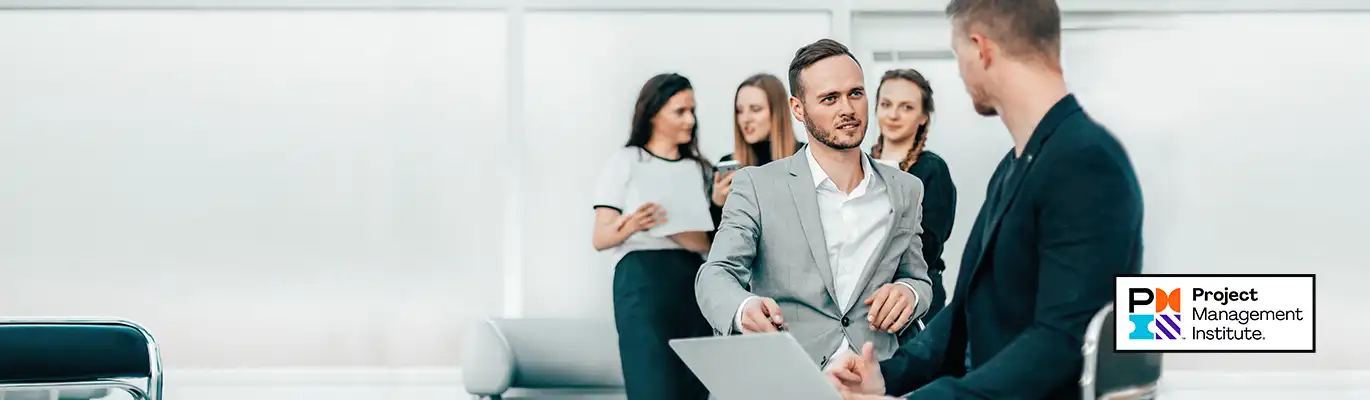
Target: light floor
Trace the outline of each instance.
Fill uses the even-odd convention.
[[[260,387],[209,387],[176,389],[168,388],[164,400],[239,400],[243,399],[264,400],[364,400],[387,399],[468,399],[473,397],[456,387],[402,388],[372,387],[361,386],[353,387],[340,386],[328,387],[283,387],[264,386]],[[1370,391],[1331,391],[1301,390],[1296,391],[1202,391],[1162,392],[1158,399],[1173,400],[1216,400],[1221,399],[1264,400],[1285,400],[1293,398],[1329,400],[1362,400],[1370,398]],[[130,398],[121,394],[108,396],[106,400],[125,400]]]
[[[358,400],[393,399],[468,399],[473,397],[456,387],[402,388],[372,387],[361,386],[353,387],[340,386],[328,387],[283,387],[264,386],[260,387],[209,387],[176,389],[168,388],[164,400],[239,400],[243,399],[264,400]],[[1222,392],[1202,391],[1164,392],[1157,398],[1167,400],[1216,400],[1220,399],[1263,400],[1285,400],[1293,398],[1328,400],[1362,400],[1370,398],[1370,391],[1330,391],[1302,390],[1298,391],[1226,391]],[[50,400],[43,397],[7,397],[3,400]],[[107,396],[103,400],[129,400],[129,396],[119,394]]]
[[[472,399],[460,386],[460,371],[455,369],[417,370],[391,369],[336,370],[330,369],[297,370],[195,371],[169,371],[166,375],[163,400],[356,400],[397,399]],[[1336,400],[1370,400],[1370,371],[1336,371],[1264,373],[1224,373],[1181,371],[1167,371],[1159,398],[1166,400],[1276,400],[1299,399]],[[0,396],[0,400],[56,400],[41,394],[35,396],[10,393]],[[602,395],[589,397],[556,397],[552,399],[604,400],[619,399],[623,397]],[[103,397],[108,400],[127,400],[129,396],[119,393]],[[510,400],[540,397],[509,396]]]

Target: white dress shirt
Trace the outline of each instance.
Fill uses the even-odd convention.
[[[865,268],[879,246],[886,238],[893,216],[887,185],[874,171],[866,155],[861,155],[862,180],[849,194],[839,189],[806,147],[803,151],[808,162],[814,181],[819,212],[836,294],[836,301],[843,314],[853,305],[847,304],[858,285]],[[836,359],[844,352],[852,352],[853,347],[845,336],[843,342],[830,359]],[[739,308],[735,322],[740,330],[742,311],[749,302],[758,297],[752,296],[743,301]],[[908,304],[917,304],[917,294],[910,285],[901,282],[914,296]]]

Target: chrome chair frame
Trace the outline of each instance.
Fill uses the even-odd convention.
[[[111,319],[21,318],[23,319],[0,319],[0,327],[12,325],[30,326],[53,325],[113,325],[134,329],[142,335],[146,343],[150,369],[146,377],[140,376],[114,376],[87,381],[61,382],[40,382],[0,383],[0,398],[4,398],[4,392],[14,390],[74,390],[105,389],[122,390],[138,400],[162,400],[162,368],[158,344],[150,333],[140,325],[129,320]]]
[[[1114,310],[1114,303],[1110,302],[1098,311],[1091,319],[1086,330],[1082,347],[1083,365],[1081,376],[1079,381],[1083,400],[1148,400],[1156,398],[1159,386],[1159,381],[1141,385],[1121,388],[1099,395],[1097,389],[1098,358],[1101,351],[1112,351],[1111,349],[1101,350],[1100,346],[1101,334],[1108,317]]]

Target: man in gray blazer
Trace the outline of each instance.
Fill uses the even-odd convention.
[[[696,297],[704,316],[719,334],[790,331],[819,366],[836,356],[860,352],[852,346],[872,341],[877,354],[886,358],[898,347],[897,334],[928,310],[932,294],[919,239],[923,185],[915,176],[873,161],[859,149],[865,134],[869,106],[861,67],[845,46],[827,38],[799,49],[790,66],[791,109],[795,118],[804,123],[812,139],[807,147],[793,156],[758,167],[747,167],[736,172],[711,251],[696,277]]]

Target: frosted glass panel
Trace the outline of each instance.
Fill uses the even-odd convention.
[[[1370,58],[1329,56],[1342,50],[1331,38],[1370,36],[1370,14],[1254,14],[1186,16],[1165,22],[1167,29],[1100,32],[1080,39],[1067,62],[1089,72],[1089,82],[1079,82],[1082,102],[1126,142],[1143,180],[1147,206],[1147,271],[1178,273],[1317,273],[1318,353],[1293,355],[1171,355],[1166,362],[1178,368],[1270,369],[1366,369],[1370,356],[1356,334],[1369,326],[1361,319],[1336,317],[1363,314],[1359,283],[1370,279],[1361,249],[1370,217],[1363,210],[1370,193],[1359,183],[1370,180],[1362,153],[1370,141],[1362,132],[1370,122],[1361,100],[1370,83],[1363,72],[1370,68]]]
[[[1370,36],[1370,14],[1211,14],[1098,19],[1066,15],[1066,25],[1089,29],[1069,29],[1063,35],[1063,62],[1069,85],[1089,112],[1116,134],[1128,149],[1141,180],[1146,204],[1145,271],[1156,273],[1318,273],[1318,316],[1353,315],[1363,303],[1354,285],[1369,279],[1359,247],[1370,218],[1363,210],[1370,193],[1357,183],[1370,180],[1360,153],[1370,145],[1370,137],[1359,133],[1370,123],[1361,99],[1370,86],[1362,71],[1370,69],[1370,58],[1331,56],[1344,52],[1332,38]],[[894,66],[924,69],[935,88],[939,110],[928,146],[946,157],[960,193],[956,226],[947,248],[949,266],[961,251],[974,216],[982,204],[989,173],[1013,143],[998,120],[974,117],[953,60],[914,60],[867,67],[868,77]],[[1323,318],[1319,322],[1318,354],[1282,355],[1167,355],[1167,368],[1292,370],[1368,368],[1370,356],[1353,336],[1368,327],[1362,320]],[[873,17],[870,24],[858,19],[854,24],[858,45],[865,49],[935,50],[948,48],[926,38],[945,35],[946,23],[936,18]],[[908,45],[900,45],[900,37],[910,37]]]
[[[823,13],[536,13],[527,15],[526,82],[524,100],[528,142],[526,239],[524,256],[526,312],[527,316],[578,316],[611,317],[611,266],[607,257],[594,253],[590,241],[593,218],[591,188],[604,157],[627,141],[634,102],[643,83],[656,73],[677,72],[691,79],[695,88],[701,149],[711,161],[732,151],[733,97],[737,84],[756,72],[769,72],[784,79],[795,50],[829,34],[829,17]]]
[[[0,260],[8,284],[0,294],[7,315],[117,315],[146,324],[160,340],[169,368],[283,365],[448,365],[457,363],[464,332],[473,319],[500,312],[499,248],[501,175],[490,173],[505,139],[505,17],[499,13],[255,11],[234,12],[30,11],[0,13],[0,162]]]

